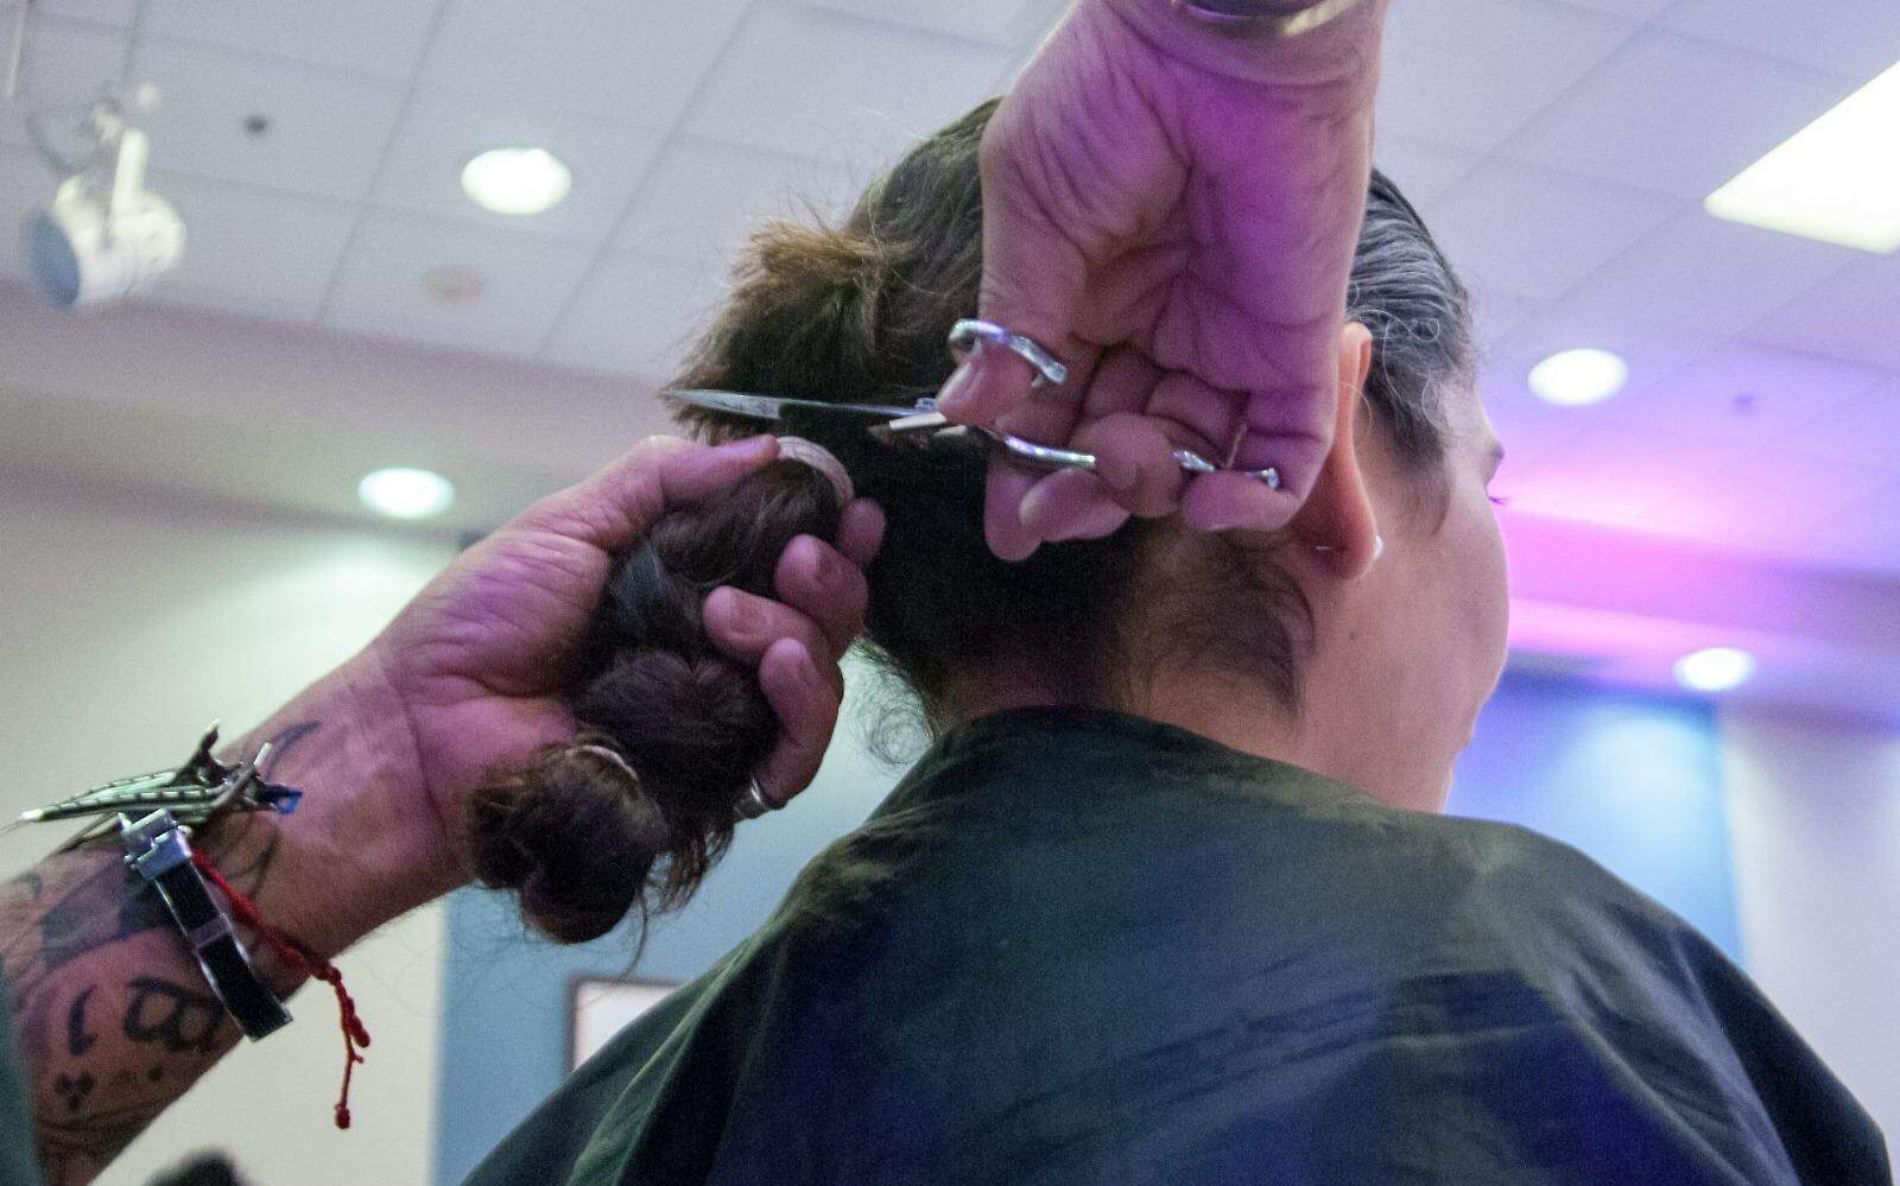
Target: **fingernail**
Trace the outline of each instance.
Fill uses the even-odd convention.
[[[1129,518],[1129,512],[1111,501],[1096,504],[1075,513],[1068,522],[1055,529],[1049,537],[1050,542],[1064,542],[1081,539],[1096,539],[1106,537],[1120,528]]]
[[[742,456],[773,451],[777,446],[776,438],[767,432],[748,436],[730,441],[716,447],[716,452],[737,456]]]
[[[1134,487],[1139,476],[1138,467],[1131,461],[1121,458],[1114,458],[1098,455],[1096,473],[1109,488],[1117,492],[1126,492]]]
[[[1230,506],[1206,512],[1200,517],[1199,525],[1203,531],[1222,532],[1245,529],[1259,530],[1269,526],[1269,517],[1259,508],[1251,508],[1244,506]]]
[[[743,599],[739,597],[726,586],[720,586],[707,595],[704,612],[710,617],[716,618],[727,632],[739,635],[746,635],[752,632],[751,614]]]
[[[812,549],[811,578],[822,588],[835,589],[844,579],[843,561],[830,549],[821,545]]]
[[[802,646],[800,648],[801,657],[798,667],[798,673],[801,680],[809,689],[816,691],[829,691],[810,651]]]
[[[967,411],[973,398],[976,381],[974,364],[968,361],[961,363],[936,396],[938,408],[946,415],[954,417]]]

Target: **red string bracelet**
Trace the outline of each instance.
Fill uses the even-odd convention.
[[[224,894],[238,920],[253,929],[293,970],[330,984],[337,997],[346,1058],[340,1094],[335,1110],[335,1123],[340,1130],[351,1126],[351,1114],[348,1103],[354,1067],[365,1060],[360,1051],[371,1044],[371,1037],[360,1018],[355,1001],[345,987],[340,970],[299,941],[265,922],[253,903],[222,876],[202,852],[192,851],[192,861],[196,868]]]

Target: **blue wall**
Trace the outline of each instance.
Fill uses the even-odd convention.
[[[1693,922],[1738,959],[1738,936],[1713,713],[1703,705],[1608,693],[1565,682],[1511,676],[1487,708],[1472,746],[1460,764],[1450,806],[1452,813],[1517,822],[1572,843]],[[579,948],[560,948],[525,935],[508,899],[467,890],[451,899],[434,1179],[443,1186],[458,1184],[491,1147],[557,1086],[566,1069],[568,988],[575,977],[626,975],[633,940],[623,933]],[[797,871],[824,845],[855,826],[880,802],[900,772],[870,757],[859,730],[845,728],[814,785],[794,810],[742,828],[731,852],[687,910],[656,928],[638,972],[645,978],[686,981],[700,973],[759,925],[784,894]],[[845,719],[876,722],[862,695],[876,680],[854,669]]]
[[[1519,823],[1572,844],[1694,924],[1738,963],[1742,962],[1716,721],[1708,703],[1608,692],[1563,680],[1510,676],[1485,709],[1473,742],[1459,762],[1448,810],[1453,814]]]

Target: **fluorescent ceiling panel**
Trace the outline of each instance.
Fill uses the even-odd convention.
[[[1705,208],[1719,218],[1876,253],[1890,253],[1900,248],[1900,65],[1895,65],[1707,198]]]

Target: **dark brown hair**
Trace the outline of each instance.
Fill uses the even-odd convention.
[[[834,539],[842,507],[831,480],[803,462],[781,460],[704,505],[669,514],[640,547],[617,563],[578,656],[572,701],[579,732],[574,742],[547,747],[527,769],[497,773],[471,799],[469,812],[475,877],[486,886],[518,890],[527,920],[557,941],[578,942],[604,935],[636,908],[642,916],[683,903],[730,842],[739,800],[776,740],[779,724],[750,667],[718,652],[703,629],[704,597],[720,584],[771,597],[777,559],[798,534]]]
[[[801,531],[831,532],[803,502],[758,502],[749,483],[729,498],[668,524],[619,569],[592,641],[577,712],[587,739],[604,740],[632,764],[632,779],[596,750],[554,747],[533,770],[499,780],[475,799],[477,873],[485,883],[520,888],[529,919],[561,940],[597,936],[637,905],[642,914],[682,902],[731,838],[733,800],[776,731],[751,674],[712,653],[698,624],[699,598],[729,573],[752,572],[762,593],[784,544]],[[958,678],[1003,664],[1030,669],[1077,704],[1117,706],[1163,642],[1170,661],[1193,661],[1263,681],[1294,707],[1305,604],[1296,585],[1253,546],[1214,536],[1188,566],[1149,563],[1170,527],[1137,520],[1108,539],[1045,546],[1022,564],[997,560],[982,537],[983,456],[959,449],[918,451],[876,443],[852,417],[794,416],[783,429],[819,442],[843,461],[859,493],[880,503],[889,521],[883,548],[869,571],[868,650],[915,692],[933,723],[950,717]],[[906,404],[941,387],[954,363],[944,344],[953,322],[976,313],[983,264],[978,144],[996,105],[986,104],[924,142],[869,190],[841,227],[775,222],[759,232],[737,269],[733,293],[677,385],[785,395],[836,403]],[[1364,395],[1400,457],[1423,473],[1434,471],[1446,447],[1442,391],[1473,368],[1466,296],[1413,209],[1383,175],[1373,176],[1347,311],[1373,331],[1375,361]],[[696,413],[687,419],[705,435],[721,439],[762,431],[756,423]],[[824,482],[797,465],[805,492],[817,499]]]

